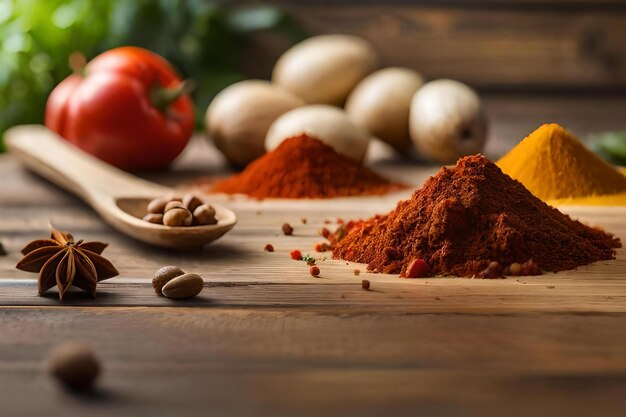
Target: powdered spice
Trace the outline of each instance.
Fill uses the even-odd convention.
[[[278,198],[326,198],[361,195],[378,195],[404,188],[404,186],[389,181],[344,155],[337,153],[334,149],[320,141],[304,134],[284,141],[275,149],[249,164],[243,172],[215,183],[210,191],[231,194],[245,194],[260,199],[271,197]]]
[[[407,274],[407,270],[415,259],[424,259],[432,275],[449,275],[491,278],[511,274],[511,268],[515,274],[567,270],[596,261],[612,259],[615,255],[614,249],[622,245],[617,238],[598,229],[586,226],[542,202],[519,183],[505,174],[492,162],[480,155],[461,158],[454,168],[443,168],[408,200],[399,202],[396,208],[385,216],[376,216],[368,220],[349,223],[330,239],[335,258],[368,264],[368,269],[378,272]]]

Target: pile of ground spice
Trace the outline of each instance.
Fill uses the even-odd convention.
[[[522,184],[506,175],[492,162],[480,155],[460,158],[455,168],[442,168],[437,175],[428,179],[422,188],[416,191],[409,200],[399,202],[396,208],[387,215],[374,217],[368,220],[350,223],[345,237],[331,238],[334,258],[368,264],[368,269],[377,272],[406,274],[408,268],[417,258],[425,261],[432,275],[449,275],[471,277],[496,277],[506,275],[527,275],[550,271],[566,270],[601,260],[614,259],[615,248],[622,246],[618,239],[598,229],[586,226],[544,203],[529,192]]]
[[[215,183],[210,191],[231,194],[245,194],[259,199],[268,198],[328,198],[344,196],[369,195],[378,195],[404,188],[403,185],[390,182],[352,159],[337,152],[332,148],[317,139],[302,135],[285,140],[275,149],[249,164],[243,172]]]
[[[543,200],[558,204],[605,205],[626,205],[626,177],[584,146],[578,139],[558,124],[545,124],[533,132],[496,163],[503,172],[518,180],[536,196]]]

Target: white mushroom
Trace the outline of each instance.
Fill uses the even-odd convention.
[[[272,82],[282,86],[310,104],[328,104],[339,105],[343,104],[350,91],[366,76],[376,68],[378,61],[377,53],[367,41],[359,37],[347,35],[323,35],[310,38],[292,47],[281,56],[275,65],[272,76]]]
[[[218,94],[208,108],[205,119],[209,136],[218,148],[233,165],[244,166],[253,160],[261,156],[265,151],[264,143],[267,131],[276,118],[288,111],[304,104],[302,100],[279,86],[273,85],[267,81],[255,80],[245,80],[229,86]]]
[[[410,112],[410,131],[411,137],[419,152],[431,160],[443,163],[454,163],[459,157],[481,152],[486,141],[487,133],[487,120],[477,93],[465,84],[452,80],[442,79],[429,82],[420,88],[413,97]]]
[[[420,74],[410,69],[393,67],[379,70],[373,73],[360,82],[347,99],[345,109],[350,118],[359,125],[368,129],[370,133],[399,150],[405,150],[411,143],[409,132],[409,118],[411,101],[416,91],[423,85],[424,81]]]
[[[292,110],[279,117],[271,126],[266,137],[266,147],[268,151],[274,149],[284,140],[304,133],[318,139],[332,147],[338,152],[359,161],[363,159],[369,143],[369,133],[364,129],[356,125],[351,121],[343,110],[329,105],[309,105]]]

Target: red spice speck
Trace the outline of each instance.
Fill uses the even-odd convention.
[[[273,245],[268,243],[268,244],[265,245],[264,250],[268,252],[274,252],[274,248]]]
[[[318,266],[316,265],[314,265],[310,267],[309,271],[311,276],[316,277],[318,277],[320,274],[320,270]]]
[[[303,218],[305,217],[301,218],[302,225],[303,224],[307,224],[307,218]]]
[[[429,272],[429,268],[425,261],[422,258],[413,260],[407,269],[404,275],[405,278],[420,278],[427,277]]]
[[[320,235],[327,239],[328,239],[331,234],[330,230],[327,228],[325,227],[320,230]]]
[[[316,252],[325,252],[329,250],[330,250],[330,246],[327,243],[323,242],[319,242],[313,245],[315,246],[313,247]]]
[[[358,269],[354,269],[353,272],[355,276],[359,276],[361,271]]]
[[[296,260],[302,260],[302,255],[301,251],[296,249],[291,251],[290,254],[291,259]]]

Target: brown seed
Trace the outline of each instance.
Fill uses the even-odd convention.
[[[71,389],[85,391],[91,388],[100,371],[100,364],[93,351],[88,345],[80,342],[66,342],[54,348],[49,357],[49,373]]]
[[[203,204],[203,203],[199,198],[192,194],[187,194],[183,196],[182,202],[183,206],[193,213],[196,209],[197,208]]]
[[[180,207],[175,207],[177,208],[170,209],[165,212],[163,219],[163,224],[170,227],[189,226],[193,223],[193,217],[191,213],[187,209]]]
[[[156,224],[163,224],[163,214],[149,213],[142,217],[144,221]]]
[[[176,299],[180,299],[194,297],[202,291],[204,284],[203,278],[196,274],[190,273],[181,275],[171,280],[164,285],[162,289],[163,295],[169,298]]]
[[[268,252],[274,252],[274,248],[273,245],[268,243],[268,244],[265,245],[264,250]]]
[[[359,276],[361,271],[358,269],[354,269],[353,272],[355,276]]]
[[[311,266],[309,271],[311,276],[315,277],[319,277],[320,273],[320,269],[318,266],[314,265],[312,266]]]
[[[371,289],[370,288],[370,281],[368,280],[362,280],[361,285],[362,285],[362,289],[367,290]]]
[[[289,236],[293,235],[293,231],[294,231],[293,227],[289,224],[288,223],[284,223],[282,226],[282,230],[284,234],[285,235]]]
[[[162,290],[163,286],[168,282],[173,279],[186,273],[183,270],[176,266],[166,266],[156,271],[152,280],[152,285],[156,293],[161,296],[163,295]]]
[[[186,209],[186,208],[181,201],[177,200],[174,200],[167,203],[164,208],[164,213],[166,213],[171,210],[175,208],[182,208]]]
[[[516,276],[517,276],[521,275],[522,269],[522,265],[519,263],[512,263],[509,268],[510,270],[511,275]]]
[[[217,220],[215,216],[216,213],[214,208],[207,204],[202,204],[196,208],[193,212],[193,218],[194,224],[199,225],[210,225],[217,224]]]
[[[163,214],[165,210],[167,204],[173,201],[181,201],[174,198],[166,197],[161,197],[152,200],[148,205],[147,209],[148,213]]]

